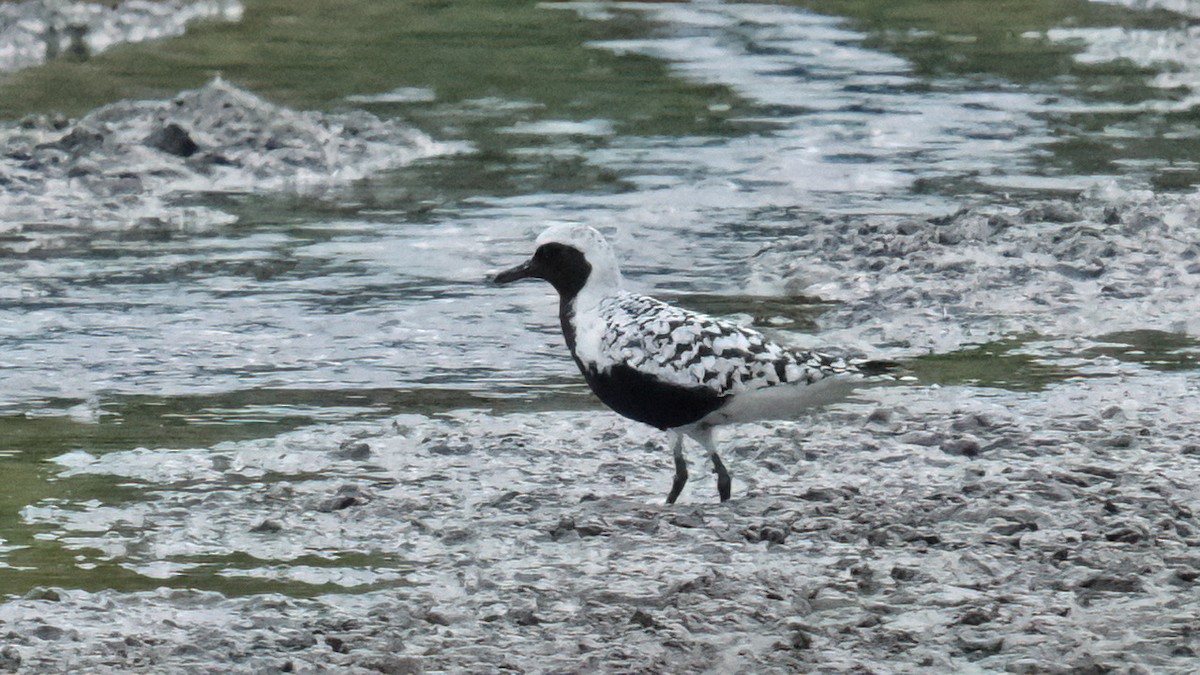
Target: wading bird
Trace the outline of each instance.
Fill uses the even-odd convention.
[[[619,414],[669,432],[676,473],[666,503],[674,504],[689,477],[683,449],[684,435],[704,446],[713,464],[720,501],[729,500],[731,488],[729,474],[717,451],[713,430],[720,425],[757,420],[790,418],[810,407],[840,399],[865,378],[890,368],[892,364],[876,361],[855,362],[815,352],[794,351],[774,343],[757,331],[622,289],[618,263],[609,244],[598,231],[583,225],[554,225],[537,237],[535,254],[524,263],[495,275],[494,283],[503,284],[530,277],[546,280],[559,292],[561,326],[569,350],[588,384],[600,400]]]

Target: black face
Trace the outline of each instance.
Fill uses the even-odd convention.
[[[503,284],[525,278],[541,278],[552,284],[564,300],[572,299],[585,284],[591,271],[591,266],[581,251],[569,245],[551,242],[538,247],[531,259],[513,268],[500,273],[494,279],[495,283]]]

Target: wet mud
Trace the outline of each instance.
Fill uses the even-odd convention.
[[[183,34],[189,23],[199,20],[238,21],[243,13],[242,4],[236,0],[175,0],[151,2],[50,2],[33,0],[0,4],[0,73],[38,65],[57,58],[83,60],[119,44],[159,39]]]
[[[701,452],[693,453],[693,478],[678,506],[662,505],[673,467],[661,434],[603,411],[500,415],[478,411],[301,429],[275,438],[184,450],[141,449],[96,455],[79,450],[56,458],[63,481],[96,475],[151,489],[155,499],[105,505],[45,502],[27,507],[22,516],[92,564],[112,564],[173,586],[195,574],[308,586],[312,596],[202,592],[181,587],[129,593],[41,588],[0,607],[4,657],[10,670],[176,671],[549,672],[1190,672],[1196,659],[1200,546],[1198,388],[1194,374],[1095,349],[1102,334],[1150,325],[1192,333],[1196,254],[1185,232],[1196,216],[1194,197],[1125,193],[970,209],[934,218],[824,219],[755,257],[757,284],[838,301],[823,318],[826,341],[839,334],[918,361],[922,352],[1030,333],[1026,348],[1063,367],[1063,375],[1020,390],[908,380],[865,390],[856,399],[797,421],[744,425],[724,431],[722,450],[735,479],[733,500],[721,505]]]
[[[201,231],[233,222],[234,217],[217,209],[187,203],[186,194],[217,192],[291,191],[314,195],[366,175],[455,149],[399,121],[382,119],[363,111],[336,113],[296,111],[268,101],[218,78],[198,89],[182,92],[171,100],[121,101],[97,109],[75,122],[58,116],[35,116],[0,132],[0,208],[6,213],[0,228],[7,244],[22,254],[39,247],[53,248],[74,233],[88,237],[98,231]]]
[[[59,458],[65,476],[101,473],[155,485],[155,501],[83,511],[51,504],[29,508],[28,518],[48,525],[70,550],[104,549],[104,556],[148,574],[182,573],[209,557],[251,561],[224,575],[282,576],[333,589],[305,599],[264,593],[242,597],[180,589],[130,593],[40,589],[0,606],[0,632],[8,670],[299,672],[595,672],[929,672],[1188,672],[1195,664],[1200,532],[1194,476],[1200,459],[1195,383],[1183,375],[1149,375],[1138,366],[1114,364],[1107,373],[1023,395],[960,387],[885,387],[804,422],[740,426],[723,437],[725,459],[735,477],[733,501],[721,505],[697,451],[692,482],[675,508],[660,504],[671,475],[670,454],[657,434],[604,412],[395,418],[382,426],[308,428],[268,441],[223,444],[207,450],[72,454]]]
[[[1192,335],[1200,331],[1200,247],[1192,236],[1200,216],[1200,199],[1193,195],[1173,195],[1100,188],[1073,200],[1024,201],[1010,205],[979,206],[934,218],[885,217],[802,219],[803,232],[770,245],[757,255],[749,283],[758,292],[814,296],[840,304],[826,319],[831,332],[820,337],[863,347],[889,345],[900,350],[941,352],[1018,336],[1030,341],[1068,341],[1066,351],[1087,349],[1089,341],[1110,333],[1147,329]]]

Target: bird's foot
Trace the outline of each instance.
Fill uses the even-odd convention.
[[[714,467],[713,471],[717,474],[717,485],[720,501],[723,502],[730,500],[731,490],[731,479],[723,463],[718,456],[714,453],[712,457]]]

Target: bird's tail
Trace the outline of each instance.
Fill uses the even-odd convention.
[[[901,365],[899,362],[888,360],[863,360],[863,361],[852,363],[864,374],[870,376],[890,374],[900,369]]]
[[[863,376],[888,380],[907,380],[912,379],[912,374],[901,362],[882,359],[859,359],[849,361]]]

